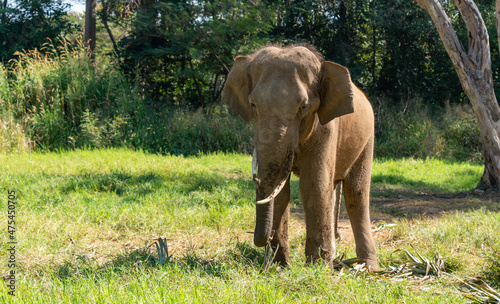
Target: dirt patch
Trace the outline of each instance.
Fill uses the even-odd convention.
[[[472,193],[444,194],[435,194],[419,193],[408,195],[399,194],[389,197],[378,196],[372,197],[371,204],[371,213],[372,227],[376,228],[380,222],[390,223],[395,220],[405,218],[410,220],[416,218],[436,218],[448,213],[474,210],[482,208],[492,211],[500,212],[500,193],[470,192]],[[348,216],[342,201],[339,223],[339,232],[341,236],[341,242],[353,242],[352,230]],[[290,211],[292,218],[296,219],[302,228],[305,229],[305,216],[302,206],[293,206]],[[374,231],[374,236],[376,243],[385,237],[383,231]]]
[[[473,210],[481,208],[485,208],[492,211],[499,211],[500,194],[496,193],[472,192],[470,193],[446,194],[429,194],[423,193],[412,195],[399,195],[393,198],[376,197],[372,198],[371,206],[372,212],[372,218],[407,218],[409,219],[423,217],[433,217],[440,216],[445,213],[461,211]]]

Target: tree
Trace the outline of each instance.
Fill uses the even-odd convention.
[[[14,52],[24,50],[28,51],[36,48],[40,49],[43,44],[51,40],[55,43],[59,37],[72,33],[77,28],[66,17],[66,12],[70,6],[60,0],[24,0],[10,1],[2,0],[0,7],[0,61],[6,62],[14,57]]]
[[[478,188],[498,188],[500,184],[500,109],[495,95],[491,65],[489,39],[487,28],[477,7],[472,0],[453,0],[459,10],[467,28],[469,44],[466,52],[455,31],[447,14],[438,0],[416,0],[417,4],[421,6],[430,16],[452,61],[463,88],[469,98],[478,120],[483,146],[483,159],[485,167]]]
[[[0,9],[2,10],[1,23],[5,23],[6,21],[6,11],[5,11],[7,7],[8,1],[9,0],[3,0],[1,4],[0,2]]]
[[[195,108],[209,109],[219,101],[224,80],[235,55],[248,52],[248,50],[264,43],[260,35],[270,29],[273,18],[272,12],[264,6],[262,1],[251,2],[235,0],[212,1],[162,0],[148,0],[139,2],[129,35],[120,41],[118,46],[122,48],[121,59],[125,71],[133,76],[151,99],[177,106],[186,105]]]
[[[92,58],[94,58],[95,54],[96,38],[96,0],[86,0],[85,23],[84,36],[84,40],[86,44],[89,48]]]
[[[268,35],[270,40],[285,43],[301,42],[306,41],[316,46],[326,59],[348,66],[355,82],[372,95],[381,95],[391,104],[396,105],[418,97],[431,106],[443,106],[450,98],[452,103],[459,101],[461,92],[456,89],[459,82],[458,77],[449,75],[453,72],[452,64],[447,60],[447,54],[440,44],[438,34],[432,28],[425,13],[410,1],[400,0],[369,1],[364,0],[267,0],[267,6],[276,11],[277,21]]]

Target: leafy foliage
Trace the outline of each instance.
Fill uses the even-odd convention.
[[[0,47],[0,61],[5,62],[13,58],[16,51],[39,49],[48,40],[56,41],[61,35],[69,34],[73,32],[77,29],[76,25],[71,23],[66,17],[66,13],[68,9],[69,5],[61,0],[19,0],[10,5],[0,8]],[[7,4],[7,0],[3,3]]]
[[[257,35],[270,29],[270,21],[274,14],[259,1],[250,3],[232,0],[216,1],[160,1],[152,1],[151,5],[138,7],[129,36],[121,40],[123,63],[124,70],[135,77],[150,98],[173,105],[188,104],[195,108],[213,105],[218,101],[226,75],[236,54],[247,52],[261,42]]]
[[[91,61],[85,48],[81,46],[74,48],[63,40],[58,47],[51,44],[45,44],[43,53],[36,50],[19,54],[19,58],[11,62],[10,68],[0,76],[6,90],[0,93],[3,101],[0,105],[0,114],[5,117],[11,116],[18,122],[22,122],[22,127],[30,133],[31,137],[38,147],[46,149],[72,148],[79,146],[101,147],[121,144],[113,141],[121,134],[121,127],[140,98],[129,84],[120,70],[111,64],[110,59],[106,57],[99,57],[94,65]]]
[[[429,104],[442,105],[448,100],[459,101],[461,88],[450,61],[443,47],[437,32],[428,21],[426,13],[410,1],[400,0],[378,1],[368,1],[362,0],[348,1],[340,0],[327,2],[314,0],[306,1],[277,1],[278,22],[271,32],[271,39],[277,39],[286,43],[305,40],[317,46],[326,59],[348,66],[355,81],[371,93],[388,97],[394,104],[418,97],[428,100]]]
[[[5,150],[22,150],[34,146],[45,149],[88,147],[130,146],[157,152],[188,155],[217,150],[247,152],[251,150],[252,126],[243,124],[230,110],[219,104],[221,90],[234,56],[248,54],[270,41],[284,44],[307,41],[317,46],[325,58],[348,66],[355,82],[370,95],[376,114],[376,155],[384,157],[436,157],[478,161],[481,157],[480,137],[473,112],[461,105],[465,100],[454,71],[436,32],[425,13],[413,3],[401,0],[376,1],[266,0],[251,2],[232,0],[218,1],[172,1],[162,0],[134,1],[102,0],[98,9],[103,27],[99,27],[96,66],[91,63],[85,50],[78,46],[76,37],[70,37],[73,42],[42,46],[36,51],[19,52],[20,45],[8,52],[18,51],[16,59],[0,70],[0,112],[2,119],[18,136],[6,137]],[[45,3],[43,15],[48,18],[63,8],[55,5],[59,1],[39,0],[30,2],[21,0],[18,7]],[[495,30],[494,1],[480,1],[479,5],[484,14],[490,32]],[[461,21],[454,7],[446,2],[453,24],[460,29]],[[21,11],[10,8],[1,11],[5,17],[8,12],[22,19]],[[500,64],[494,51],[493,65],[497,76]],[[459,29],[458,33],[464,44],[468,41],[465,31]],[[71,16],[65,24],[82,22],[76,16]],[[65,27],[59,27],[59,35],[65,35]],[[13,18],[1,26],[12,26]],[[103,41],[108,36],[113,38],[113,42]]]
[[[291,43],[307,41],[317,46],[326,59],[348,66],[355,81],[372,95],[385,97],[393,106],[419,98],[435,108],[443,107],[448,101],[452,104],[463,102],[465,98],[454,70],[437,33],[424,11],[410,1],[400,0],[377,1],[357,0],[305,0],[262,0],[251,2],[234,0],[212,1],[162,0],[134,1],[100,0],[98,10],[101,23],[98,45],[109,51],[109,42],[103,41],[106,36],[111,37],[113,48],[126,74],[139,85],[148,99],[172,106],[201,107],[210,110],[219,100],[225,77],[235,55],[249,53],[268,42]],[[0,56],[3,61],[13,58],[15,52],[40,47],[47,37],[55,41],[57,37],[67,35],[80,26],[75,18],[64,18],[67,5],[60,0],[22,1],[0,10],[0,45],[6,45]],[[492,38],[496,36],[494,1],[478,1]],[[467,46],[467,35],[457,11],[451,2],[443,2],[463,43]],[[500,57],[494,51],[492,61],[496,79],[500,73]],[[497,49],[496,39],[491,40],[492,48]]]
[[[188,155],[217,150],[247,152],[251,151],[252,126],[231,114],[225,106],[215,106],[210,117],[201,112],[194,113],[181,109],[175,110],[155,107],[145,102],[137,86],[129,83],[121,70],[108,57],[98,56],[94,65],[83,46],[71,49],[69,45],[63,42],[61,46],[47,45],[43,54],[35,50],[27,53],[21,53],[18,60],[13,61],[9,68],[0,67],[0,125],[4,127],[5,132],[0,132],[0,144],[2,152],[25,151],[34,147],[48,150],[83,147],[100,148],[125,145],[156,152]],[[235,128],[241,132],[234,132]]]

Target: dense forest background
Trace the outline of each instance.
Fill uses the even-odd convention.
[[[0,11],[0,99],[0,116],[11,129],[9,134],[20,133],[16,140],[4,140],[4,150],[13,150],[16,141],[30,141],[31,148],[52,149],[88,146],[97,147],[127,145],[155,152],[193,154],[199,151],[230,150],[249,152],[251,144],[251,127],[245,125],[220,103],[220,95],[234,56],[248,54],[269,43],[287,44],[307,42],[316,46],[326,59],[345,65],[350,69],[353,79],[370,97],[377,116],[377,155],[387,157],[445,157],[457,159],[480,160],[481,144],[475,119],[451,62],[430,19],[424,10],[408,0],[337,0],[175,1],[157,0],[127,1],[97,0],[98,32],[95,62],[87,57],[88,51],[82,43],[83,15],[68,14],[68,5],[59,0],[14,1],[3,1]],[[476,1],[492,37],[496,37],[495,16],[495,0]],[[463,43],[467,46],[467,34],[457,10],[449,0],[443,3]],[[500,67],[497,40],[491,38],[493,77],[498,80]],[[52,76],[45,75],[52,68]]]

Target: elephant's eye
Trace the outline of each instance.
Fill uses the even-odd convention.
[[[307,114],[309,110],[309,105],[305,104],[303,104],[300,108],[299,112],[301,116],[303,116]]]
[[[250,105],[251,111],[252,111],[254,116],[257,116],[257,108],[255,103],[254,100],[251,99],[250,101]]]
[[[254,113],[254,115],[256,115],[257,109],[255,104],[252,100],[250,103],[251,109]]]

